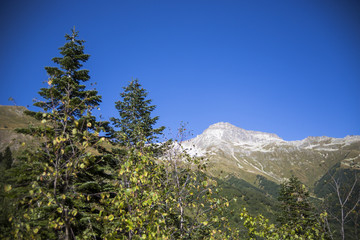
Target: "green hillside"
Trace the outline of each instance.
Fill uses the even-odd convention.
[[[37,125],[40,123],[33,118],[24,114],[27,109],[22,106],[6,106],[0,105],[0,151],[4,151],[4,150],[8,145],[13,152],[16,157],[24,142],[29,148],[37,144],[33,141],[33,138],[27,135],[16,133],[14,129],[21,128],[25,128],[31,125]]]

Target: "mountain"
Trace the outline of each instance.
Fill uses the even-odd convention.
[[[254,184],[258,179],[259,175],[277,183],[280,183],[292,175],[296,176],[309,187],[313,187],[316,182],[335,164],[340,163],[342,167],[353,168],[360,168],[360,136],[348,136],[344,138],[318,137],[309,137],[302,140],[294,141],[286,141],[275,134],[246,130],[235,126],[229,123],[221,122],[212,125],[201,134],[192,139],[183,142],[183,146],[191,155],[207,156],[209,160],[209,170],[212,175],[218,177],[225,177],[234,176]]]
[[[246,130],[235,126],[229,123],[220,122],[210,126],[201,134],[192,139],[183,142],[183,146],[191,155],[207,156],[209,160],[209,172],[213,177],[220,178],[224,178],[233,177],[242,179],[256,186],[259,186],[259,175],[278,184],[293,174],[310,187],[314,186],[315,182],[319,180],[330,168],[336,164],[340,164],[343,168],[353,168],[360,169],[360,136],[348,136],[344,138],[316,137],[310,137],[297,141],[285,141],[277,135],[273,133],[268,133]],[[26,108],[21,106],[0,106],[0,151],[3,151],[8,145],[15,154],[25,142],[26,147],[30,147],[37,143],[29,136],[16,133],[14,129],[40,124],[34,119],[24,114]]]

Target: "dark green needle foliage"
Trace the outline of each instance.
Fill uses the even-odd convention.
[[[84,53],[84,41],[78,39],[78,33],[73,29],[70,35],[65,35],[66,41],[65,45],[59,49],[62,56],[51,59],[60,67],[45,67],[49,77],[47,88],[42,88],[38,94],[44,99],[33,104],[43,110],[38,112],[26,112],[42,122],[41,126],[17,130],[22,133],[30,134],[38,139],[42,143],[40,148],[28,155],[25,163],[18,166],[28,165],[29,176],[34,176],[27,184],[29,191],[23,194],[21,201],[15,203],[22,207],[23,214],[12,219],[14,227],[14,236],[20,238],[29,237],[51,239],[55,236],[60,239],[73,239],[77,238],[98,237],[102,227],[97,223],[96,219],[100,207],[98,202],[101,191],[108,191],[110,176],[108,170],[109,157],[101,144],[104,139],[99,136],[100,132],[105,130],[107,122],[98,122],[92,114],[92,110],[100,105],[101,99],[96,90],[88,90],[84,83],[90,79],[88,70],[81,69],[83,63],[89,59],[89,55]],[[18,187],[14,182],[13,191]]]
[[[136,146],[137,144],[142,142],[149,143],[156,139],[157,135],[161,134],[165,127],[156,128],[155,130],[154,126],[158,120],[158,116],[152,118],[151,114],[157,106],[151,104],[151,100],[146,98],[148,94],[146,91],[141,85],[137,79],[131,81],[128,86],[124,87],[124,91],[120,95],[122,100],[117,101],[115,106],[119,113],[120,118],[110,118],[114,126],[120,130],[113,132],[112,136],[116,141],[122,145]]]
[[[278,219],[281,224],[286,224],[295,229],[300,233],[313,226],[316,220],[314,214],[314,210],[309,200],[309,193],[306,188],[304,184],[301,183],[297,177],[292,176],[288,181],[282,184],[280,190],[278,199],[281,205],[281,212]]]
[[[90,79],[89,70],[81,69],[82,63],[87,61],[89,59],[90,55],[84,53],[84,40],[77,40],[78,34],[74,29],[71,35],[66,34],[65,37],[67,41],[64,46],[59,48],[62,57],[56,57],[51,60],[60,66],[60,68],[56,67],[45,67],[49,77],[48,83],[50,87],[48,88],[42,88],[39,94],[46,100],[33,104],[36,106],[40,107],[46,111],[54,109],[64,112],[60,115],[67,115],[77,117],[82,116],[84,111],[89,110],[89,107],[96,107],[101,101],[101,96],[98,95],[96,90],[86,90],[84,83]]]

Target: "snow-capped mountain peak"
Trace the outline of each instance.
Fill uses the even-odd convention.
[[[202,135],[215,137],[219,139],[224,141],[228,141],[233,143],[246,142],[250,143],[257,142],[261,142],[265,141],[267,142],[283,140],[275,134],[256,131],[246,130],[235,126],[229,123],[225,122],[220,122],[212,125],[204,131]]]
[[[278,142],[283,140],[275,134],[248,130],[243,129],[226,122],[219,122],[208,127],[204,132],[190,141],[198,148],[205,149],[212,146],[216,146],[219,147],[219,144],[224,147],[229,144],[234,145],[241,145],[245,144],[250,145],[256,145],[264,143]]]
[[[220,122],[210,126],[201,134],[190,140],[183,142],[182,146],[189,154],[199,156],[207,156],[216,168],[234,174],[242,174],[246,173],[255,174],[260,174],[276,181],[280,182],[286,177],[290,176],[291,171],[295,171],[304,176],[310,172],[316,177],[318,172],[324,174],[319,168],[319,164],[325,163],[331,166],[339,162],[344,166],[360,168],[360,136],[349,136],[344,138],[318,137],[308,137],[302,140],[292,141],[286,141],[275,134],[256,131],[246,130],[225,122]],[[317,178],[312,177],[307,180],[312,181]]]

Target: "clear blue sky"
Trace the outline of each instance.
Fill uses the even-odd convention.
[[[187,122],[195,135],[199,134],[211,124],[221,121],[229,122],[244,129],[272,132],[287,140],[298,140],[310,136],[344,137],[348,135],[360,135],[360,2],[343,0],[283,0],[244,0],[228,1],[194,0],[154,1],[150,0],[122,1],[67,1],[9,0],[0,2],[0,105],[11,105],[7,98],[13,97],[18,105],[30,105],[47,78],[44,66],[54,66],[50,59],[59,55],[58,48],[65,43],[64,36],[74,25],[79,32],[80,38],[86,40],[85,51],[92,56],[85,66],[90,72],[92,82],[98,82],[97,89],[103,97],[101,113],[105,119],[117,115],[114,104],[123,88],[132,78],[138,78],[157,107],[155,114],[160,116],[159,124],[176,129],[181,121]]]

